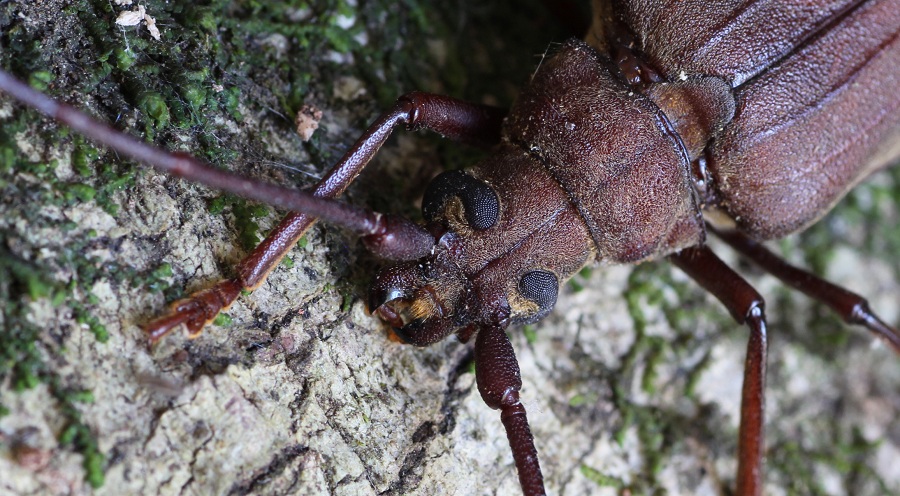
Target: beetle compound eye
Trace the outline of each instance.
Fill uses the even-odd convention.
[[[499,214],[499,201],[493,189],[484,182],[469,175],[462,171],[448,171],[437,176],[429,185],[425,193],[423,201],[423,215],[427,221],[434,221],[438,219],[445,209],[447,201],[454,197],[459,198],[462,203],[466,220],[471,227],[476,230],[484,230],[490,228],[497,222]]]
[[[519,292],[526,298],[535,302],[542,308],[552,308],[555,304],[557,298],[558,288],[558,281],[555,274],[547,271],[537,270],[524,274],[519,283]]]
[[[538,304],[539,309],[536,315],[528,320],[535,321],[541,319],[551,311],[557,301],[558,289],[559,284],[556,275],[547,271],[538,270],[529,272],[522,276],[519,283],[518,288],[522,296]]]

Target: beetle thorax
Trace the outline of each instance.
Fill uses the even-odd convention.
[[[468,326],[532,322],[546,315],[555,303],[559,284],[593,261],[629,263],[660,256],[700,243],[705,232],[694,197],[685,149],[664,125],[665,117],[652,101],[631,91],[627,85],[612,75],[615,66],[579,42],[569,42],[551,59],[545,62],[516,102],[505,124],[504,140],[487,159],[468,170],[443,173],[430,184],[422,204],[428,229],[437,241],[434,252],[429,258],[388,268],[376,278],[369,306],[394,326],[405,340],[416,345],[427,345]],[[636,130],[629,136],[606,132],[608,128],[627,126]]]

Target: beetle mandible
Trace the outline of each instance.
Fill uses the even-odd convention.
[[[412,299],[411,309],[382,307],[381,315],[396,323],[406,318],[414,322],[413,326],[397,324],[406,340],[419,344],[426,344],[464,325],[468,310],[461,309],[475,308],[487,301],[495,306],[489,311],[481,312],[498,320],[494,322],[481,315],[474,320],[482,325],[493,323],[496,327],[505,326],[509,320],[530,320],[544,316],[553,305],[559,280],[570,274],[584,261],[595,256],[593,250],[604,253],[606,258],[619,262],[632,262],[655,256],[661,256],[702,242],[702,225],[697,223],[696,217],[691,215],[696,204],[686,167],[672,169],[651,178],[650,186],[640,186],[641,191],[658,187],[655,191],[672,193],[673,199],[665,199],[661,194],[653,199],[660,199],[659,208],[648,216],[647,230],[634,233],[629,231],[634,222],[621,223],[615,216],[600,221],[590,218],[604,210],[590,204],[588,195],[578,195],[576,182],[567,182],[565,176],[567,171],[547,167],[554,180],[563,184],[562,192],[573,197],[569,200],[577,207],[578,215],[588,229],[575,236],[566,233],[559,250],[570,249],[575,250],[566,257],[560,257],[564,262],[561,266],[558,260],[535,270],[522,271],[515,273],[513,293],[506,291],[506,303],[498,296],[502,291],[494,291],[494,298],[485,298],[486,290],[477,301],[471,302],[461,297],[447,298],[448,294],[467,294],[472,292],[466,280],[470,274],[461,275],[453,272],[453,267],[463,265],[457,261],[449,265],[440,256],[432,263],[432,267],[420,263],[401,269],[388,269],[381,278],[372,297],[373,307],[392,299]],[[636,142],[640,146],[664,139],[670,149],[639,148],[633,151],[637,154],[668,153],[667,157],[659,163],[677,162],[671,153],[685,151],[694,160],[704,148],[692,149],[691,138],[702,144],[709,139],[709,134],[720,133],[718,129],[731,120],[734,110],[718,101],[710,101],[721,94],[722,84],[714,78],[694,78],[695,74],[685,75],[684,84],[673,84],[674,90],[660,89],[656,78],[664,77],[642,62],[629,57],[629,53],[621,47],[607,47],[606,51],[613,54],[613,49],[620,50],[619,66],[639,89],[652,94],[657,106],[665,107],[666,101],[680,103],[685,101],[683,95],[687,94],[703,103],[703,108],[716,110],[719,114],[703,115],[705,130],[699,131],[699,141],[678,127],[685,124],[689,130],[696,131],[695,122],[685,122],[667,123],[680,132],[680,139],[686,146],[682,149],[670,143],[678,143],[679,136],[675,136],[672,129],[659,125],[667,120],[640,98],[621,88],[603,97],[617,97],[626,108],[633,105],[637,112],[632,118],[645,117],[651,118],[637,132],[656,129],[657,134]],[[489,188],[485,189],[484,183],[460,173],[451,173],[441,177],[426,198],[425,209],[426,218],[434,224],[430,229],[432,235],[438,234],[447,246],[447,253],[454,252],[457,234],[465,232],[476,246],[485,244],[477,238],[480,231],[489,231],[499,220],[510,221],[505,215],[525,200],[503,195],[506,190],[497,186],[512,177],[496,170],[479,169],[481,174],[487,174],[487,183],[500,192],[494,192]],[[608,74],[619,74],[613,69],[605,68],[606,72],[594,72],[565,74],[565,69],[572,68],[578,69],[609,66],[608,61],[596,62],[592,50],[585,45],[571,42],[559,50],[556,56],[548,61],[532,87],[533,93],[540,94],[546,90],[540,86],[542,76],[550,78],[542,84],[550,88],[556,88],[565,83],[583,77],[594,79],[607,77],[599,87],[606,88],[617,84],[616,78],[609,78]],[[555,153],[572,153],[568,149],[555,150],[554,146],[558,141],[542,141],[542,130],[533,131],[530,124],[523,121],[532,117],[545,115],[544,121],[551,120],[556,115],[561,115],[560,108],[542,108],[540,98],[529,99],[527,92],[518,105],[534,107],[513,116],[507,123],[513,137],[525,143],[535,157],[553,163]],[[428,271],[434,271],[444,277],[450,272],[449,281],[444,284],[430,283],[423,285],[425,297],[414,296],[410,293],[418,292],[396,283],[401,282],[428,280],[431,275]],[[631,238],[619,244],[605,242],[598,231],[614,224],[624,224]],[[554,129],[560,132],[589,130],[589,134],[598,134],[598,129],[590,129],[591,122],[575,119],[577,111],[571,120],[559,121]],[[477,339],[483,339],[481,349],[488,347],[498,340],[497,346],[503,347],[502,355],[509,359],[510,353],[500,333],[491,334],[482,329]],[[760,221],[743,213],[742,218],[748,223],[744,228],[766,237],[784,234],[780,231],[768,232],[764,229],[776,229],[765,224],[755,225]],[[555,215],[565,216],[568,211],[551,210],[557,214],[543,213],[534,208],[521,208],[523,215],[515,218],[516,222],[526,223],[528,214],[534,215],[539,219],[546,217],[556,220]],[[465,113],[471,107],[449,100],[439,100],[432,96],[412,95],[411,99],[422,98],[425,105],[435,104],[456,106],[460,113]],[[443,313],[453,316],[452,326],[444,322],[438,325],[426,325],[417,320],[424,316],[436,316]],[[448,134],[467,137],[472,131],[441,127],[441,123],[431,125]],[[490,391],[492,382],[499,382],[504,390],[510,384],[507,379],[490,379],[484,389],[488,400],[495,399]],[[607,208],[605,212],[616,214],[627,212],[630,204],[618,204],[613,208]],[[798,219],[791,229],[810,221],[809,214],[798,209]],[[591,238],[593,243],[572,247],[571,240]],[[691,270],[693,262],[679,255],[679,262]],[[605,34],[598,39],[607,39],[619,42],[624,38]],[[507,151],[508,160],[525,160],[517,157],[518,152]],[[722,200],[701,195],[701,201],[708,201],[712,204]],[[539,175],[542,169],[534,169],[530,180],[540,182],[534,178]],[[489,117],[487,128],[495,127],[496,117]],[[756,489],[752,481],[742,492],[752,492]],[[813,217],[824,209],[820,206],[812,206]],[[552,241],[552,231],[548,231],[540,236]],[[555,189],[541,190],[548,197],[553,196]],[[170,327],[158,324],[155,328],[161,333]],[[447,198],[462,197],[462,203],[458,205],[454,199],[447,203]],[[193,323],[192,329],[197,332],[203,320]],[[696,109],[682,114],[688,118],[696,115]],[[567,219],[563,224],[581,226],[576,222]],[[667,115],[671,117],[677,106],[667,109]],[[578,101],[564,101],[566,105],[577,106]],[[333,214],[336,218],[349,217],[346,213]],[[588,139],[566,144],[574,147]],[[887,132],[895,132],[896,125],[892,123]],[[607,178],[598,178],[597,184],[608,182]],[[515,294],[527,301],[515,302]],[[442,212],[450,219],[440,222]],[[829,204],[834,200],[825,197],[822,202]],[[751,209],[769,205],[768,201],[763,205],[752,205]],[[708,184],[708,180],[701,174],[694,177],[702,179]],[[605,122],[614,120],[617,116],[609,115]],[[728,182],[721,175],[717,181],[723,183]],[[513,245],[529,247],[524,241]],[[784,214],[776,217],[779,222],[784,221]],[[643,233],[650,233],[653,237],[645,239]],[[885,3],[881,7],[888,9],[893,5]],[[841,14],[850,17],[857,12],[853,9],[850,14]],[[709,253],[701,252],[698,256],[708,257]],[[516,168],[528,167],[527,162],[523,163]],[[671,181],[673,169],[677,181]],[[544,122],[538,119],[538,126],[544,126]],[[626,67],[624,63],[632,63],[632,67]],[[865,10],[863,5],[855,10]],[[441,268],[441,263],[450,268]],[[490,176],[491,172],[501,176]],[[637,211],[638,217],[644,212]],[[401,239],[409,239],[408,234]],[[526,468],[525,472],[534,472]],[[484,277],[490,282],[491,277]],[[490,275],[489,271],[481,273]],[[742,318],[739,311],[737,317]]]

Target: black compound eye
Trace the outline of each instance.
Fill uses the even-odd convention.
[[[540,319],[547,315],[553,308],[557,300],[558,290],[559,284],[556,275],[548,271],[536,270],[527,273],[522,276],[518,286],[519,291],[522,296],[536,303],[539,307],[537,314],[528,320],[532,322]]]
[[[431,182],[426,190],[423,201],[423,215],[427,221],[436,221],[443,211],[448,200],[453,197],[458,197],[463,203],[465,219],[474,230],[484,230],[490,228],[497,222],[499,214],[499,203],[496,193],[486,183],[471,176],[462,171],[448,171],[439,175]]]

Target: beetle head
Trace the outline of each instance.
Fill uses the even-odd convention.
[[[446,233],[441,239],[435,254],[418,261],[399,264],[383,269],[376,278],[369,296],[369,306],[381,318],[392,326],[395,332],[404,342],[418,346],[428,346],[457,331],[464,341],[474,328],[489,324],[504,326],[537,321],[547,315],[555,305],[559,284],[557,275],[547,270],[532,270],[521,273],[506,274],[504,259],[495,267],[489,267],[475,274],[466,274],[452,258],[453,246],[460,239],[452,233]]]
[[[554,247],[541,230],[560,227],[552,219],[536,230],[533,220],[516,217],[517,203],[523,202],[508,197],[507,191],[469,173],[454,171],[437,176],[426,192],[422,206],[427,228],[438,241],[430,255],[414,262],[406,262],[383,269],[376,278],[369,295],[369,308],[394,328],[397,335],[407,343],[424,346],[434,343],[456,331],[465,340],[473,330],[482,326],[533,322],[548,314],[555,304],[560,279],[568,274],[557,274],[551,267],[558,267]],[[572,239],[565,239],[565,243],[572,244]]]

